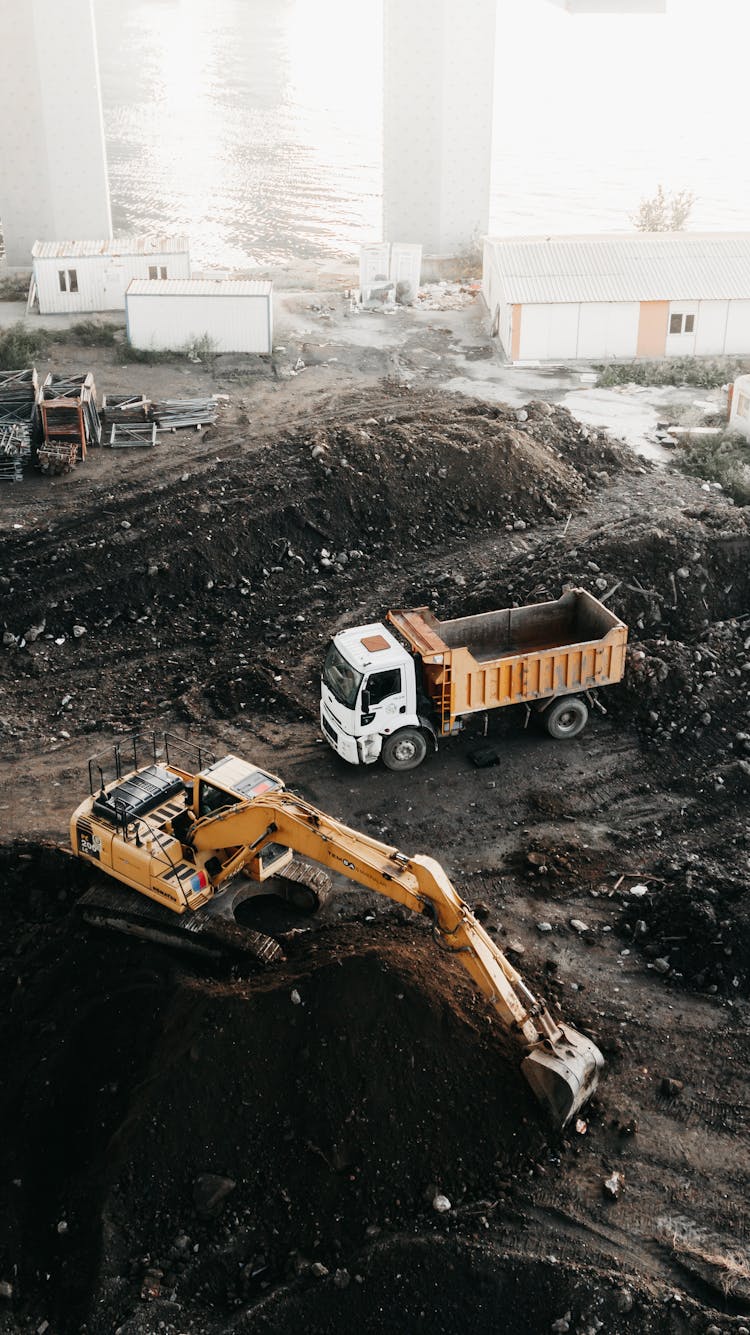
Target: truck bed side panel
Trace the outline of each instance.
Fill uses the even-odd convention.
[[[562,694],[574,693],[618,682],[623,675],[627,632],[624,627],[610,632],[604,641],[566,646],[539,652],[506,656],[494,662],[478,663],[466,649],[455,649],[450,652],[451,696],[451,716],[455,716],[516,703],[530,702]]]

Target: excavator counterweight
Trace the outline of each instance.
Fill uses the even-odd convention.
[[[266,881],[291,902],[312,908],[326,895],[331,871],[429,918],[438,941],[455,956],[525,1052],[521,1071],[557,1126],[564,1126],[595,1091],[604,1059],[593,1041],[550,1015],[460,897],[441,865],[430,857],[406,854],[350,828],[285,789],[281,780],[239,757],[229,756],[191,771],[171,762],[166,738],[166,760],[123,772],[118,752],[115,781],[106,784],[102,770],[98,789],[76,809],[70,822],[73,852],[107,874],[105,888],[92,891],[88,920],[166,942],[179,939],[190,948],[220,955],[223,941],[234,952],[244,932],[234,923],[233,907]],[[267,963],[279,955],[271,938],[248,932],[248,953]]]

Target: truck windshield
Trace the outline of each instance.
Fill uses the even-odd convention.
[[[322,676],[325,683],[339,702],[350,708],[354,708],[363,674],[358,672],[341,654],[332,641],[328,649],[324,663]]]

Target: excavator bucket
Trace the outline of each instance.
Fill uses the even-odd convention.
[[[547,1109],[555,1123],[562,1129],[592,1095],[597,1087],[600,1069],[604,1066],[604,1058],[594,1042],[566,1024],[558,1024],[562,1037],[555,1043],[543,1042],[533,1048],[522,1061],[522,1071],[538,1099]]]

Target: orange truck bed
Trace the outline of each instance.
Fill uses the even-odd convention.
[[[389,611],[388,619],[422,662],[424,688],[437,710],[442,734],[450,733],[457,718],[468,713],[576,693],[617,682],[623,677],[628,630],[626,625],[586,590],[578,588],[566,591],[557,601],[495,611],[441,622],[426,607]]]

